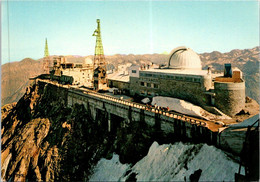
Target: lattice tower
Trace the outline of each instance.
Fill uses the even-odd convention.
[[[48,46],[47,39],[46,37],[45,44],[44,56],[43,65],[43,69],[45,74],[49,74],[49,55]]]
[[[96,44],[95,48],[94,63],[94,69],[95,69],[99,66],[105,69],[106,71],[106,64],[104,54],[102,42],[101,35],[100,25],[100,21],[101,20],[97,19],[97,28],[94,32],[92,36],[96,36]]]

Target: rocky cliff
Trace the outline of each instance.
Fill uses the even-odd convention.
[[[136,123],[125,127],[118,126],[119,129],[112,133],[108,133],[107,128],[103,127],[104,120],[101,115],[97,121],[93,121],[89,114],[82,105],[76,105],[71,108],[67,108],[67,93],[66,89],[56,87],[52,85],[39,82],[26,88],[26,92],[18,102],[2,107],[2,128],[1,132],[2,138],[1,143],[2,147],[1,164],[1,172],[2,180],[6,180],[23,181],[27,180],[32,181],[52,181],[56,180],[75,181],[86,181],[91,173],[92,166],[96,164],[101,157],[111,158],[113,152],[120,154],[120,162],[134,163],[141,159],[147,152],[155,137],[155,133],[142,123],[142,126]]]
[[[154,157],[150,160],[143,157],[150,155],[149,148],[155,140],[160,144],[173,143],[172,148],[181,139],[168,135],[164,134],[149,126],[144,122],[132,122],[128,124],[119,121],[111,133],[107,131],[107,117],[101,113],[94,121],[91,116],[90,110],[86,110],[83,105],[75,105],[69,109],[67,106],[67,89],[43,82],[37,82],[27,88],[25,93],[17,103],[9,104],[2,107],[2,127],[1,133],[2,137],[1,142],[2,147],[1,164],[1,174],[2,180],[11,181],[87,181],[93,179],[93,175],[99,177],[107,177],[101,173],[97,173],[97,169],[95,166],[105,159],[114,161],[113,157],[115,153],[119,156],[111,168],[115,169],[120,168],[121,164],[127,164],[134,172],[124,170],[118,174],[120,179],[124,181],[135,179],[143,180],[144,179],[166,179],[162,169],[159,175],[156,170],[165,168],[170,169],[172,164],[180,166],[180,170],[174,171],[175,167],[168,171],[167,179],[183,179],[184,176],[191,179],[197,169],[196,164],[201,159],[195,160],[194,164],[187,161],[193,161],[195,155],[191,155],[193,151],[193,144],[184,144],[188,149],[172,150],[169,154],[170,158],[177,158],[175,162],[165,159],[164,155],[159,156],[160,160],[165,161],[157,163],[158,153],[162,155],[162,150],[155,151]],[[144,160],[150,162],[147,166],[152,165],[156,161],[156,167],[150,169],[149,174],[137,166]],[[221,164],[213,169],[220,168],[227,163],[233,165],[232,172],[236,171],[238,164],[237,159],[234,166],[231,160],[238,158],[232,155],[232,159],[224,157],[226,163],[216,162]],[[211,174],[210,169],[208,172],[206,167],[202,168],[202,177],[209,180]],[[213,152],[208,152],[208,158],[203,159],[205,164],[211,162]],[[217,160],[219,154],[226,156],[224,152],[211,146],[211,148],[219,153],[214,154]],[[233,179],[234,174],[229,174],[223,180]],[[222,180],[222,178],[217,178],[219,171],[215,170],[215,179]],[[168,147],[163,146],[163,153],[171,147],[167,145]],[[203,144],[195,145],[200,148]],[[178,157],[178,153],[185,157]],[[114,173],[109,170],[105,173]],[[185,151],[182,155],[180,151]],[[142,172],[138,172],[139,168]]]

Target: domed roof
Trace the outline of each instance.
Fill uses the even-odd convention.
[[[200,58],[197,53],[192,50],[192,49],[182,46],[183,47],[178,47],[174,49],[171,51],[168,66],[169,68],[182,69],[197,69],[201,70],[202,68],[201,62]]]

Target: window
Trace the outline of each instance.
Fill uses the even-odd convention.
[[[132,70],[132,73],[136,73],[136,70]]]
[[[192,82],[192,78],[190,77],[185,77],[185,81]]]
[[[183,77],[177,76],[176,77],[175,76],[176,80],[183,80]]]
[[[76,64],[76,68],[82,68],[82,65],[80,64]]]
[[[200,82],[200,79],[198,78],[194,78],[194,82]]]
[[[142,85],[140,86],[144,86],[144,82],[139,83]]]
[[[159,88],[159,85],[158,84],[154,84],[154,88]]]
[[[147,87],[151,87],[151,83],[147,83]]]
[[[154,75],[150,74],[145,74],[146,77],[152,77]]]

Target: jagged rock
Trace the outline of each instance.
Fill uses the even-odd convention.
[[[251,103],[252,101],[252,99],[250,97],[246,96],[246,103]]]
[[[2,153],[1,157],[2,177],[3,180],[26,181],[87,181],[92,171],[93,166],[103,157],[111,158],[115,152],[120,156],[120,162],[134,164],[146,155],[150,146],[155,140],[159,142],[172,142],[173,138],[168,136],[161,138],[161,134],[143,122],[132,122],[126,125],[119,125],[112,131],[108,133],[107,126],[107,119],[105,115],[98,117],[96,121],[93,120],[84,106],[77,104],[70,108],[66,106],[68,93],[65,89],[48,84],[40,82],[31,86],[22,98],[15,105],[2,107]]]
[[[81,181],[86,180],[91,171],[92,166],[102,157],[110,153],[111,154],[113,139],[107,137],[107,130],[100,126],[103,122],[93,122],[91,118],[83,105],[76,105],[72,108],[67,108],[66,104],[67,94],[67,90],[44,83],[37,83],[27,88],[27,91],[17,104],[13,104],[2,107],[2,128],[1,132],[2,136],[1,175],[3,180],[26,181],[24,180],[35,181],[53,181],[57,180],[72,181]],[[104,142],[105,137],[107,142]]]
[[[14,181],[24,181],[26,176],[28,172],[27,170],[30,164],[35,168],[37,167],[39,152],[43,139],[46,137],[50,127],[50,121],[47,119],[34,119],[22,127],[10,142],[6,145],[1,145],[5,148],[2,149],[2,160],[4,164],[4,172],[2,172],[2,179],[8,180],[14,174]],[[15,151],[16,155],[14,157],[11,152],[11,151]],[[7,169],[11,169],[7,171]]]

